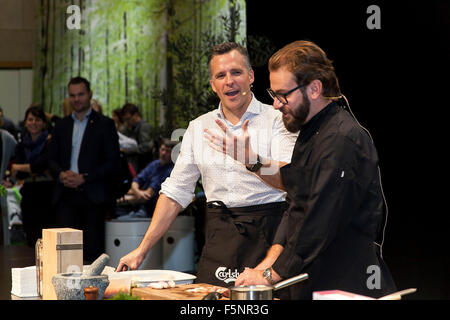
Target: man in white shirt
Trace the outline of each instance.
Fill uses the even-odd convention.
[[[193,200],[195,185],[200,175],[207,200],[206,233],[205,243],[198,267],[197,281],[222,286],[231,286],[243,268],[256,266],[258,259],[265,256],[265,249],[269,248],[286,205],[285,196],[278,169],[289,162],[297,135],[288,132],[283,125],[281,114],[268,105],[261,104],[250,91],[254,78],[246,49],[235,43],[224,43],[213,47],[209,62],[211,87],[221,100],[218,108],[191,121],[184,135],[180,153],[170,177],[162,184],[160,195],[151,223],[140,245],[120,260],[117,270],[137,269],[144,259],[146,254],[157,242],[167,230],[179,212]],[[209,143],[213,139],[221,139],[224,131],[227,136],[240,137],[239,141],[243,141],[250,144],[257,154],[245,155],[242,151],[246,149],[239,145],[230,145],[230,139],[223,145],[231,151],[228,156]]]

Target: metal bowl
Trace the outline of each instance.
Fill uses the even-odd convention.
[[[303,273],[291,278],[287,279],[276,284],[272,286],[262,285],[251,285],[235,286],[230,288],[230,300],[273,300],[273,291],[275,291],[308,279],[308,273]]]
[[[251,285],[249,286],[236,286],[230,288],[230,300],[273,300],[273,287],[264,285]]]

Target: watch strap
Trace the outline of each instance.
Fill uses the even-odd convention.
[[[261,158],[260,157],[258,153],[257,156],[257,162],[250,167],[246,166],[246,169],[252,172],[257,172],[262,166]]]

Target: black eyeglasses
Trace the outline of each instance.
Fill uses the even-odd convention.
[[[273,99],[278,99],[283,105],[288,104],[287,96],[289,95],[296,90],[304,86],[305,85],[300,85],[285,93],[276,93],[270,88],[267,89],[267,91],[272,98]]]

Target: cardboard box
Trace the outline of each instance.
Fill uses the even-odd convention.
[[[83,271],[83,232],[80,230],[69,228],[54,228],[50,229],[42,229],[43,255],[42,254],[43,265],[43,300],[56,300],[57,298],[52,282],[52,278],[55,274],[62,273],[77,273]]]

